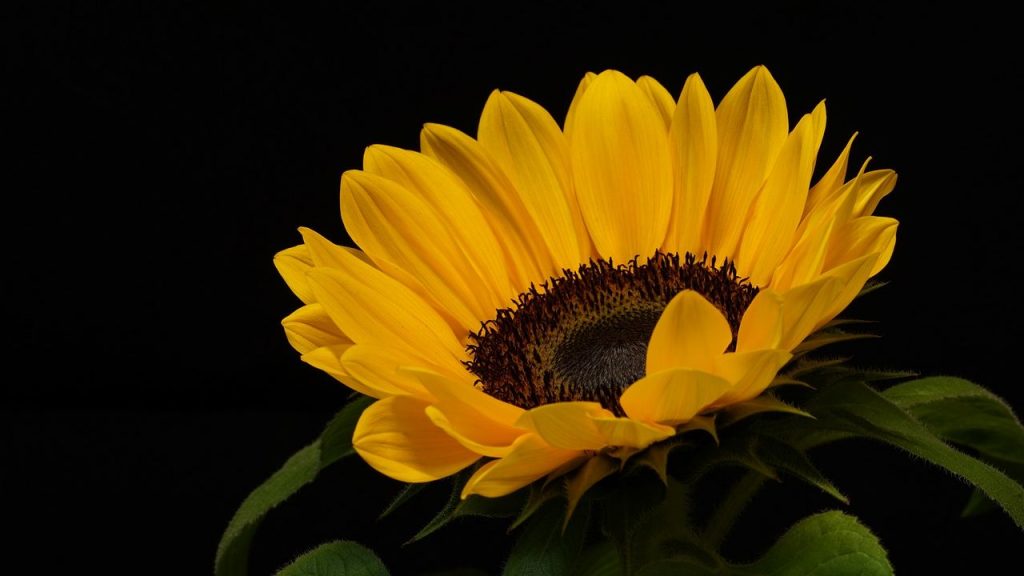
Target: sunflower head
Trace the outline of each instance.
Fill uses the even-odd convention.
[[[419,152],[381,146],[367,148],[362,169],[343,174],[340,203],[345,228],[360,249],[336,246],[311,230],[302,229],[303,244],[279,253],[274,263],[304,305],[283,321],[289,340],[308,363],[327,372],[352,389],[377,399],[362,415],[352,440],[359,455],[380,472],[406,482],[428,482],[474,467],[462,495],[503,496],[546,476],[607,467],[609,456],[622,459],[691,428],[711,426],[720,410],[746,414],[769,405],[762,397],[810,335],[836,317],[888,262],[895,244],[896,220],[873,215],[879,201],[895,187],[895,173],[862,169],[847,180],[850,143],[813,186],[812,177],[825,126],[824,102],[790,126],[784,96],[767,69],[758,66],[740,79],[716,106],[698,75],[689,76],[677,98],[649,76],[634,81],[614,70],[584,77],[561,127],[540,105],[513,93],[494,91],[485,106],[475,138],[447,126],[426,125]]]

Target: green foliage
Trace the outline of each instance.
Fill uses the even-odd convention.
[[[743,567],[742,573],[762,574],[766,576],[802,576],[814,574],[827,574],[831,576],[879,576],[890,575],[894,572],[888,561],[886,553],[874,535],[855,518],[837,511],[818,514],[804,519],[788,530],[762,558],[748,567]]]
[[[622,571],[621,561],[618,552],[612,543],[608,541],[601,541],[585,549],[570,574],[574,576],[622,576]]]
[[[435,532],[457,518],[472,516],[499,518],[513,517],[525,510],[526,490],[521,490],[509,495],[499,498],[487,498],[476,495],[472,495],[463,500],[461,496],[462,490],[471,474],[469,469],[454,476],[451,481],[452,485],[450,494],[445,504],[432,520],[406,543],[413,543],[423,539]],[[402,497],[407,493],[403,491],[396,500],[384,513],[388,513],[405,501]],[[403,499],[401,503],[397,501]]]
[[[507,561],[503,572],[503,576],[562,576],[570,574],[581,552],[589,518],[589,510],[581,505],[563,530],[563,520],[566,512],[563,502],[554,500],[541,507],[525,525]]]
[[[335,541],[320,546],[300,556],[290,564],[278,572],[276,576],[388,576],[389,573],[379,558],[371,551],[356,543],[348,541]]]
[[[250,544],[264,516],[272,509],[314,480],[323,468],[353,453],[351,438],[355,425],[365,408],[373,401],[369,398],[361,397],[348,405],[329,422],[320,438],[293,455],[284,465],[245,499],[231,520],[220,541],[215,560],[215,576],[244,576],[248,570],[248,559]]]
[[[848,381],[833,385],[816,394],[806,407],[816,418],[817,434],[806,434],[802,441],[805,445],[814,444],[829,432],[875,439],[903,449],[951,472],[980,489],[1007,512],[1018,526],[1024,528],[1024,487],[993,466],[953,448],[932,430],[893,401],[860,382]],[[906,383],[893,389],[892,395],[909,407],[914,406],[924,415],[926,406],[932,424],[942,421],[970,421],[969,412],[958,403],[946,400],[954,387],[963,390],[963,381],[951,384],[951,379],[925,379],[923,384]],[[983,446],[992,451],[1014,444],[1012,438],[1022,433],[1019,423],[1003,419],[1004,425],[990,425],[983,422],[988,416],[979,416],[975,424],[949,425],[948,434],[957,433],[957,438],[973,448]],[[976,434],[979,426],[993,436]]]
[[[825,574],[832,576],[885,576],[894,574],[886,553],[874,535],[853,517],[833,510],[804,519],[788,530],[768,551],[760,560],[748,565],[734,565],[723,563],[715,567],[685,557],[660,560],[647,565],[637,572],[637,576],[678,576],[683,574],[701,576],[807,576]]]
[[[519,532],[503,573],[512,576],[612,576],[715,575],[719,576],[888,575],[893,571],[878,540],[853,517],[838,511],[814,515],[791,527],[758,561],[740,566],[722,557],[718,549],[737,518],[766,481],[794,477],[846,503],[842,492],[813,465],[807,454],[811,449],[855,436],[885,442],[952,472],[979,489],[968,504],[967,512],[981,511],[994,502],[1024,528],[1024,450],[1024,428],[1009,407],[995,395],[965,380],[945,377],[912,380],[878,393],[867,383],[906,375],[853,371],[836,361],[801,360],[778,383],[808,383],[785,397],[766,396],[740,410],[718,414],[721,436],[677,436],[621,462],[601,453],[561,476],[536,483],[504,498],[460,497],[472,468],[453,477],[446,505],[411,541],[421,540],[460,516],[510,517],[510,530]],[[368,399],[347,406],[326,428],[321,438],[294,455],[284,466],[246,499],[226,530],[216,560],[216,576],[244,576],[250,541],[264,515],[317,476],[322,468],[352,453],[351,433]],[[388,573],[373,553],[351,542],[331,542],[301,557],[279,574],[286,576],[330,574],[374,576]],[[695,485],[708,480],[708,473],[724,465],[747,470],[706,518],[695,518],[690,501]],[[410,484],[381,515],[386,516],[415,496],[422,486]],[[709,418],[703,428],[713,432],[716,424]],[[442,574],[475,574],[467,570]]]

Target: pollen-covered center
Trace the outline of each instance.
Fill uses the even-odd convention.
[[[610,261],[592,261],[575,271],[565,270],[563,275],[521,294],[514,308],[499,310],[495,319],[484,323],[480,330],[470,336],[468,369],[478,377],[482,389],[490,395],[525,409],[559,401],[595,401],[619,415],[623,415],[618,400],[624,389],[645,375],[647,346],[658,319],[673,296],[686,289],[696,290],[721,311],[733,330],[733,347],[742,316],[758,289],[736,274],[734,266],[727,260],[719,266],[714,259],[658,252],[641,264],[636,258],[627,265],[614,266]]]

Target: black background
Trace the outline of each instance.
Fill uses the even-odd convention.
[[[273,253],[299,242],[296,226],[307,225],[338,242],[347,241],[338,212],[339,173],[360,166],[363,147],[379,142],[415,149],[422,122],[443,122],[472,134],[487,94],[497,87],[529,96],[562,118],[582,73],[612,68],[656,77],[676,95],[688,73],[699,70],[716,100],[752,65],[767,64],[785,92],[793,120],[827,97],[830,118],[822,155],[829,164],[853,131],[860,131],[852,159],[899,170],[901,182],[878,211],[901,220],[896,255],[882,276],[891,285],[855,304],[853,315],[880,320],[883,339],[847,349],[861,364],[966,376],[1023,407],[1018,361],[1020,294],[1015,280],[1021,245],[1021,63],[1012,56],[1020,42],[1011,16],[972,5],[956,12],[926,4],[904,13],[858,3],[828,10],[809,3],[751,9],[733,4],[714,11],[629,1],[608,9],[576,1],[534,10],[514,3],[454,7],[436,3],[408,7],[338,3],[315,8],[257,3],[91,3],[3,8],[4,176],[2,222],[4,271],[0,283],[4,336],[0,390],[0,521],[13,531],[2,545],[5,565],[26,563],[42,570],[101,568],[108,573],[209,573],[220,533],[245,495],[315,434],[347,396],[332,379],[302,364],[284,339],[279,320],[298,305],[271,267]],[[997,566],[1013,559],[1024,538],[1004,515],[957,520],[968,491],[948,475],[882,447],[853,444],[820,455],[820,464],[852,498],[851,510],[880,536],[901,574]],[[267,573],[315,543],[336,538],[356,539],[377,548],[396,574],[463,563],[497,567],[503,554],[500,524],[466,522],[417,545],[399,549],[420,509],[381,523],[373,517],[399,487],[350,459],[268,519],[256,542],[254,573]],[[811,490],[787,481],[757,502],[737,534],[754,549],[802,514],[833,505]]]

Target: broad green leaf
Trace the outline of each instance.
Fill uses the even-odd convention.
[[[817,575],[840,576],[886,576],[894,573],[885,551],[874,535],[855,518],[836,511],[818,514],[804,519],[788,530],[764,556],[752,565],[734,568],[734,574],[757,574],[767,576],[804,576]]]
[[[929,377],[897,385],[883,392],[884,396],[907,411],[934,433],[947,441],[975,451],[981,459],[1003,471],[1020,483],[1024,481],[1024,427],[1008,405],[1001,399],[982,387],[963,379],[952,377]],[[988,512],[995,507],[993,502],[976,489],[962,512],[966,516]]]
[[[375,401],[372,397],[360,396],[347,405],[329,421],[320,437],[321,447],[321,467],[323,468],[355,453],[352,443],[354,432],[359,419],[365,409]]]
[[[976,450],[983,458],[1024,465],[1024,427],[1008,405],[1003,400],[980,386],[959,378],[949,377],[929,377],[897,385],[885,391],[882,395],[911,414],[927,428],[945,440]]]
[[[562,527],[565,510],[561,502],[556,500],[548,503],[540,509],[526,525],[514,545],[503,571],[503,576],[566,576],[570,574],[576,563],[580,554],[588,523],[589,511],[585,506],[580,508],[563,531]]]
[[[247,572],[249,547],[252,539],[263,517],[271,510],[316,478],[322,468],[353,453],[351,439],[355,424],[363,411],[373,400],[365,397],[361,397],[346,406],[329,422],[320,438],[296,453],[276,472],[245,499],[231,520],[220,541],[216,555],[214,571],[217,576],[244,576]]]
[[[980,489],[1007,512],[1018,526],[1024,528],[1024,488],[1005,474],[989,464],[960,452],[944,442],[935,433],[887,398],[860,382],[844,382],[827,388],[818,393],[806,408],[817,417],[816,426],[842,433],[876,439],[903,449],[957,475]]]
[[[290,564],[278,572],[276,576],[388,576],[388,571],[379,558],[371,551],[356,543],[348,541],[335,541],[320,546],[300,556]]]
[[[660,560],[645,566],[636,572],[636,576],[725,576],[732,573],[726,568],[717,570],[704,565],[684,558],[677,558]]]

